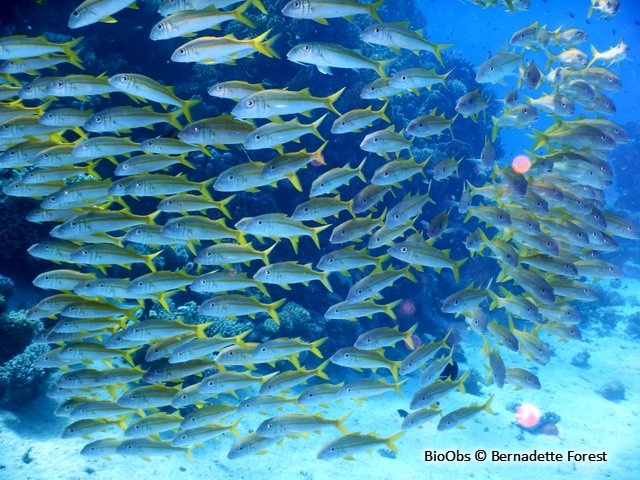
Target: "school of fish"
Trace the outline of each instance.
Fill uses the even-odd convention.
[[[381,447],[397,452],[395,441],[406,431],[436,419],[428,428],[445,431],[491,409],[490,402],[502,387],[542,389],[542,381],[532,370],[552,360],[553,339],[581,340],[580,318],[574,302],[596,300],[590,279],[620,277],[620,268],[600,258],[617,248],[615,237],[639,239],[633,224],[606,209],[602,190],[613,182],[607,154],[629,138],[610,118],[616,105],[607,95],[620,89],[620,78],[608,68],[623,61],[629,48],[622,42],[602,52],[591,46],[591,57],[577,48],[589,40],[586,30],[531,24],[505,39],[509,46],[476,67],[478,87],[457,99],[455,112],[432,111],[407,123],[396,123],[393,113],[394,98],[447,86],[446,45],[434,43],[404,23],[385,23],[381,17],[394,0],[362,4],[354,0],[291,0],[278,12],[259,0],[162,0],[149,36],[156,41],[188,36],[171,57],[172,62],[243,65],[259,55],[316,69],[317,80],[339,68],[356,69],[372,81],[360,92],[347,85],[321,98],[314,91],[247,83],[230,68],[228,80],[204,87],[211,97],[235,101],[227,113],[212,118],[192,118],[199,101],[177,97],[172,88],[140,73],[116,72],[51,76],[50,69],[65,62],[82,70],[82,37],[58,44],[41,37],[18,35],[0,38],[0,144],[0,167],[14,170],[16,179],[2,188],[6,195],[37,199],[41,203],[27,218],[51,226],[49,237],[29,248],[31,256],[58,264],[32,281],[48,295],[27,311],[28,318],[45,320],[48,330],[37,341],[53,346],[35,365],[60,370],[49,394],[60,401],[56,414],[69,419],[62,436],[88,438],[82,453],[89,456],[186,454],[215,438],[225,438],[229,459],[260,453],[320,430],[327,441],[317,452],[318,459],[346,458]],[[448,407],[445,396],[463,394],[470,370],[444,377],[440,374],[454,361],[450,333],[427,342],[419,322],[401,331],[394,311],[402,299],[389,295],[389,286],[415,281],[426,269],[452,276],[461,289],[442,300],[442,313],[453,322],[460,316],[481,339],[489,397],[459,409]],[[239,318],[270,317],[277,325],[291,285],[317,280],[330,292],[336,275],[353,277],[346,297],[326,310],[327,320],[360,322],[362,329],[352,345],[333,351],[322,350],[327,339],[277,336],[262,342],[249,341],[251,328],[231,337],[216,333],[217,324]],[[287,49],[276,31],[259,30],[267,17],[280,15],[327,29],[354,16],[368,16],[371,24],[360,32],[360,42],[388,48],[375,60],[341,44],[303,40]],[[413,158],[411,149],[435,136],[451,135],[464,117],[486,124],[487,139],[477,158]],[[362,398],[383,395],[406,395],[407,417],[397,419],[396,432],[386,437],[350,429],[349,415],[363,408]],[[238,191],[260,196],[284,179],[309,199],[287,210],[237,219],[233,207]],[[69,13],[68,35],[98,21],[113,22],[122,9],[135,6],[131,0],[86,0]],[[493,143],[503,129],[519,128],[533,139],[526,169],[498,165]],[[211,179],[193,181],[195,157],[228,149],[239,162]],[[479,257],[495,259],[500,272],[482,285],[469,284],[463,271]],[[492,97],[484,85],[513,83],[499,116],[484,115]],[[171,297],[185,291],[203,294],[196,316],[187,317]],[[455,259],[439,241],[467,228],[466,255]],[[246,37],[199,33],[227,22],[240,22],[256,34]],[[445,182],[461,193],[454,207],[430,196],[432,182]],[[347,135],[362,148],[360,159],[345,158],[331,145],[338,135]],[[338,382],[325,371],[329,364],[363,372],[359,381]],[[176,248],[189,253],[183,268],[165,271],[163,257]],[[485,181],[476,185],[459,175],[460,162],[475,162]],[[85,100],[103,96],[100,111],[71,108],[66,99]],[[179,131],[178,138],[154,136],[154,126],[166,122]],[[528,2],[472,1],[513,10],[528,8]],[[316,149],[301,149],[294,143],[307,134],[317,137]],[[147,215],[130,211],[143,198],[157,205]],[[422,213],[426,204],[443,205],[442,213],[427,221]],[[410,54],[415,67],[394,71],[394,60]],[[361,99],[362,108],[342,111],[341,98]],[[353,198],[342,197],[346,186],[357,181],[361,187]],[[375,315],[389,326],[367,329],[367,321]],[[297,175],[304,167],[315,172],[311,184]],[[592,10],[611,16],[603,2],[593,0]],[[165,310],[165,315],[148,316],[153,303]],[[323,413],[327,407],[344,410],[339,417]],[[367,176],[362,169],[372,163],[376,171]],[[384,198],[393,207],[377,209]],[[315,261],[301,264],[300,254]]]

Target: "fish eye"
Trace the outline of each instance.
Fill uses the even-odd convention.
[[[254,138],[257,140],[260,140],[261,139],[261,135],[258,134],[257,136],[256,134]]]
[[[328,263],[334,263],[335,259],[334,261],[334,258],[329,258],[328,261]]]
[[[228,178],[228,180],[232,180],[234,179],[234,175],[229,175]]]
[[[349,353],[345,353],[344,356],[345,358],[349,358],[350,356],[350,354]]]
[[[406,253],[408,250],[408,248],[406,247],[401,247],[400,251],[403,253]]]
[[[374,30],[377,34],[378,33],[381,31],[381,28],[377,27],[375,27]]]
[[[183,48],[181,48],[177,51],[181,54],[184,54],[185,53],[185,49]]]
[[[267,275],[271,275],[271,270],[266,270],[265,273]]]
[[[199,133],[201,131],[201,127],[199,126],[195,126],[194,128],[193,126],[193,130],[195,133]]]
[[[263,223],[263,221],[262,220],[258,220],[257,223],[258,225],[262,225]]]
[[[407,76],[406,75],[402,75],[401,78],[402,81],[407,80]]]
[[[89,251],[85,249],[85,250],[82,251],[83,256],[84,255],[88,255],[89,253]]]
[[[308,51],[310,50],[310,46],[308,45],[304,45],[303,48],[303,50]]]
[[[102,117],[100,116],[96,116],[95,118],[94,116],[94,121],[99,123],[100,122],[102,121]]]
[[[54,84],[58,87],[62,87],[64,84],[63,82],[59,81]]]
[[[255,101],[250,99],[245,102],[246,106],[251,107],[253,107],[255,105]]]
[[[158,30],[162,30],[164,28],[163,23],[162,25],[161,23],[156,26],[156,27]]]
[[[78,10],[76,10],[72,12],[72,14],[74,17],[78,17],[80,14]]]

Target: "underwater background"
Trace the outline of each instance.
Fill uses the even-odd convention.
[[[81,2],[20,0],[0,10],[0,230],[0,479],[161,478],[322,478],[364,475],[374,478],[442,478],[448,475],[515,479],[547,474],[550,478],[636,478],[638,469],[640,336],[637,161],[640,151],[638,115],[640,5],[630,0],[433,1],[385,0],[369,5],[355,1],[159,0]]]

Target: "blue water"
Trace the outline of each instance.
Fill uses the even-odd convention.
[[[516,230],[457,210],[466,181],[477,187],[505,185],[471,159],[479,156],[491,128],[491,117],[504,113],[501,100],[518,81],[513,74],[503,84],[479,84],[474,79],[477,66],[503,49],[514,32],[535,22],[547,29],[584,28],[589,40],[576,46],[590,56],[592,44],[602,53],[622,40],[630,47],[626,58],[608,68],[621,78],[621,90],[602,92],[614,100],[617,112],[605,117],[624,128],[630,139],[604,154],[592,151],[612,169],[613,181],[603,189],[604,202],[570,184],[562,186],[568,197],[576,196],[596,211],[615,212],[638,229],[640,208],[634,164],[638,157],[639,4],[623,0],[618,13],[607,20],[596,13],[587,19],[589,1],[532,0],[531,9],[513,12],[464,2],[387,0],[379,11],[383,21],[406,21],[433,43],[453,43],[443,51],[444,67],[429,52],[399,54],[359,41],[358,32],[375,21],[367,16],[356,16],[353,22],[331,18],[328,25],[283,17],[280,12],[286,0],[264,1],[268,15],[261,15],[253,5],[246,13],[258,26],[251,29],[234,22],[196,34],[253,38],[268,29],[279,36],[273,47],[281,58],[268,58],[260,54],[237,60],[237,65],[199,65],[173,62],[169,58],[188,38],[151,41],[147,32],[162,18],[157,13],[158,0],[116,13],[117,23],[99,23],[71,31],[66,24],[76,2],[49,0],[15,2],[0,12],[0,36],[44,34],[50,41],[65,42],[82,35],[79,52],[86,69],[80,72],[69,64],[43,75],[140,73],[172,87],[179,98],[202,101],[192,109],[193,121],[228,114],[236,102],[207,95],[209,86],[228,79],[262,83],[264,88],[286,88],[294,92],[308,87],[314,96],[327,96],[346,86],[335,106],[341,113],[371,105],[375,111],[388,101],[360,99],[361,88],[378,77],[374,70],[336,69],[326,76],[314,67],[288,62],[286,54],[293,46],[308,41],[336,42],[376,59],[397,59],[389,66],[388,75],[405,68],[434,68],[438,74],[451,72],[445,85],[390,96],[386,112],[396,133],[406,128],[412,118],[429,113],[435,106],[446,118],[453,118],[457,97],[476,88],[490,101],[476,121],[461,116],[440,136],[413,139],[410,153],[419,161],[433,155],[425,170],[393,187],[373,209],[342,213],[321,222],[304,222],[316,228],[328,222],[317,246],[304,234],[297,253],[282,232],[264,236],[247,233],[243,238],[260,251],[278,242],[268,261],[312,265],[317,273],[320,257],[350,244],[378,258],[401,241],[416,241],[415,231],[425,240],[437,214],[446,213],[448,225],[429,245],[461,264],[457,282],[450,268],[423,266],[399,258],[381,260],[381,270],[403,272],[374,298],[378,305],[394,304],[386,312],[344,321],[325,318],[325,312],[345,299],[354,283],[377,270],[370,266],[328,276],[331,293],[321,282],[264,285],[269,295],[254,289],[233,292],[265,303],[287,301],[278,308],[279,326],[264,312],[255,317],[198,315],[197,306],[213,296],[191,292],[189,288],[170,293],[169,312],[147,299],[135,322],[154,318],[184,319],[187,324],[214,322],[206,333],[230,336],[252,329],[246,341],[260,343],[276,338],[325,339],[320,348],[323,361],[308,352],[299,355],[300,368],[315,368],[342,348],[351,348],[361,333],[377,327],[398,327],[403,332],[418,324],[414,334],[382,349],[387,367],[348,369],[334,356],[325,368],[329,384],[370,379],[385,382],[406,381],[398,389],[361,401],[336,398],[309,410],[292,407],[245,415],[234,412],[220,423],[236,421],[239,438],[245,438],[271,415],[319,412],[326,419],[351,414],[344,424],[349,432],[388,437],[405,432],[394,444],[382,441],[354,454],[355,461],[317,459],[319,450],[342,434],[330,425],[320,435],[283,437],[282,445],[269,444],[264,455],[247,455],[240,459],[227,459],[237,438],[228,432],[188,450],[196,457],[192,464],[177,447],[173,452],[124,454],[122,449],[92,456],[81,449],[88,443],[113,436],[115,443],[124,441],[121,424],[86,437],[60,438],[73,419],[53,413],[72,393],[51,396],[51,389],[65,371],[130,367],[117,353],[113,362],[76,362],[61,368],[35,368],[32,361],[48,347],[37,336],[51,329],[63,315],[25,319],[25,310],[58,291],[38,289],[31,283],[39,273],[62,268],[106,276],[91,265],[55,264],[27,254],[27,248],[48,238],[55,223],[26,222],[25,215],[38,206],[41,198],[1,197],[3,252],[0,253],[3,341],[0,344],[0,479],[123,478],[133,472],[141,478],[338,478],[369,475],[373,478],[475,476],[476,478],[634,478],[638,466],[634,419],[638,415],[638,239],[614,235],[612,226],[600,228],[589,223],[589,213],[558,206],[546,197],[552,207],[547,215],[523,208],[543,223],[548,220],[615,241],[615,249],[562,241],[555,257],[573,265],[597,251],[596,257],[621,270],[617,275],[582,273],[567,276],[585,283],[598,299],[594,303],[556,295],[555,307],[570,305],[578,317],[582,340],[565,340],[546,333],[553,312],[536,324],[494,306],[485,292],[478,304],[487,321],[540,335],[549,358],[538,358],[520,341],[520,353],[507,349],[503,337],[470,328],[471,308],[456,316],[441,309],[445,298],[470,286],[533,301],[541,310],[548,305],[510,275],[503,259],[485,245],[474,255],[468,237],[480,226],[490,239],[508,241],[522,257],[541,251],[520,241]],[[312,163],[296,172],[303,189],[299,191],[287,180],[257,191],[234,191],[229,220],[215,209],[203,213],[231,228],[239,219],[273,212],[291,215],[297,205],[308,200],[312,181],[331,168],[356,167],[365,159],[364,180],[356,178],[336,191],[342,200],[351,200],[369,184],[375,171],[391,160],[359,148],[365,135],[389,125],[379,121],[360,132],[335,135],[329,128],[337,116],[331,112],[319,132],[329,143],[324,153],[326,165]],[[447,337],[453,358],[444,371],[435,372],[438,382],[459,380],[466,370],[472,379],[465,383],[466,395],[454,388],[435,405],[443,411],[418,429],[400,429],[420,382],[420,370],[395,376],[396,366],[416,348]],[[411,216],[407,229],[383,248],[366,248],[370,231],[344,244],[328,240],[334,227],[354,217],[379,219],[408,196],[428,193],[432,200]],[[247,162],[266,162],[278,155],[274,149],[244,150],[241,145],[209,146],[210,157],[196,150],[187,156],[195,171],[178,164],[163,173],[204,182]],[[495,142],[496,166],[508,168],[516,154],[532,155],[534,129],[544,130],[556,120],[542,111],[536,123],[526,128],[501,128]],[[221,267],[195,265],[193,254],[184,247],[137,246],[137,253],[151,254],[163,249],[155,264],[160,269],[197,276]],[[96,111],[136,103],[120,93],[77,99],[70,97],[23,101],[28,106],[71,107]],[[239,399],[229,395],[201,398],[178,409],[167,403],[108,418],[129,426],[140,417],[163,411],[184,416],[207,405],[236,405]],[[540,389],[517,388],[514,379],[501,386],[492,377],[486,346],[494,347],[507,365],[536,373]],[[504,453],[553,452],[565,456],[555,463],[483,462],[463,457],[483,448]],[[483,405],[491,397],[492,416],[487,411],[463,421],[464,428],[438,432],[440,416],[471,405]],[[249,360],[227,369],[260,376],[298,368],[285,359],[271,365]],[[149,385],[143,379],[119,385],[113,394],[101,386],[73,392],[93,399],[114,400],[137,386]],[[166,123],[121,134],[137,143],[154,136],[176,138],[179,131]],[[501,191],[485,200],[476,195],[471,205],[500,203],[511,215],[522,211],[513,192]],[[515,413],[522,404],[533,403],[543,411],[541,421],[529,429],[517,424]],[[131,348],[132,364],[147,372],[170,365],[166,360],[146,361],[147,344]],[[124,198],[129,210],[140,215],[155,214],[160,197]],[[106,265],[108,277],[134,279],[150,271],[144,265]],[[457,171],[442,181],[433,180],[433,165],[446,158],[463,159]],[[161,384],[176,389],[195,385],[216,369],[161,381]],[[316,151],[324,142],[310,134],[286,145],[285,152]],[[130,319],[86,337],[98,345],[135,323]],[[263,264],[261,260],[222,268],[251,277]],[[523,60],[534,60],[545,75],[547,58],[543,51],[525,50]],[[3,187],[34,167],[0,170]],[[455,452],[456,459],[425,462],[424,451]],[[287,399],[324,380],[316,376],[286,392]],[[102,160],[96,170],[102,178],[117,180],[113,165]],[[169,450],[177,427],[151,438]],[[553,90],[546,81],[536,90],[522,87],[518,94],[536,97]],[[535,169],[524,175],[530,186],[546,178]],[[240,400],[258,394],[256,385],[237,390]],[[584,461],[568,457],[568,450],[597,455]],[[158,226],[179,215],[162,213],[153,220]],[[305,125],[325,113],[295,116]],[[208,189],[216,201],[229,198],[230,193]],[[579,106],[576,116],[601,117]],[[65,133],[65,142],[81,142],[76,133]],[[98,298],[122,307],[122,298]],[[15,76],[20,86],[36,77]],[[196,251],[217,243],[205,239]],[[619,399],[616,381],[622,381],[624,393]],[[564,240],[556,229],[549,234],[555,240]],[[74,343],[49,343],[51,349]],[[110,232],[121,238],[128,229]],[[91,211],[85,206],[70,214]]]

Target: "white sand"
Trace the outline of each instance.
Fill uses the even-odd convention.
[[[228,460],[225,455],[235,439],[229,436],[209,442],[193,451],[197,462],[191,464],[181,453],[171,457],[159,456],[149,461],[136,457],[117,456],[110,460],[80,456],[79,451],[87,441],[83,439],[64,440],[58,439],[66,420],[52,416],[53,403],[46,398],[38,399],[17,416],[7,412],[0,413],[0,462],[4,467],[0,472],[0,480],[52,480],[146,478],[161,479],[187,478],[207,480],[232,478],[236,480],[270,478],[314,479],[347,478],[404,479],[457,478],[507,478],[511,480],[528,479],[536,477],[557,478],[563,475],[585,478],[636,479],[639,466],[637,440],[640,436],[638,392],[640,388],[640,348],[636,341],[626,340],[626,319],[605,337],[591,331],[583,332],[583,342],[554,343],[556,354],[549,363],[538,370],[543,389],[514,391],[507,384],[502,391],[493,386],[485,387],[482,398],[453,392],[441,403],[447,412],[496,393],[492,406],[495,415],[481,414],[467,423],[464,428],[441,432],[436,431],[437,418],[420,428],[407,431],[397,442],[400,454],[394,459],[383,457],[377,451],[357,455],[355,461],[344,460],[322,461],[316,459],[317,450],[326,442],[338,436],[337,430],[330,428],[309,438],[285,439],[283,445],[272,445],[268,454]],[[346,423],[349,431],[375,432],[385,437],[398,432],[401,419],[396,410],[407,409],[416,379],[413,384],[405,385],[406,397],[390,393],[365,401],[361,407],[350,401],[334,406],[325,416],[338,416],[352,408],[353,413]],[[543,410],[560,414],[559,437],[522,432],[514,423],[514,415],[505,408],[513,401],[534,403]],[[562,462],[494,462],[490,460],[492,450],[508,453],[528,453],[535,449],[539,452],[553,452],[565,456]],[[490,457],[486,462],[424,462],[424,449],[445,453],[450,450],[473,455],[477,449],[485,449]],[[605,399],[594,391],[601,385],[611,379],[620,379],[626,387],[626,401],[614,402]],[[640,292],[640,282],[625,281],[625,288],[617,291],[629,296],[626,307],[617,310],[627,316],[640,310],[633,292]],[[607,453],[607,462],[578,462],[566,460],[569,450],[582,453]],[[590,353],[589,368],[583,369],[570,365],[570,359],[584,349]],[[257,414],[242,419],[239,429],[244,434],[268,417]],[[22,460],[27,450],[32,460],[28,465]],[[465,346],[467,358],[473,359],[474,351]]]

